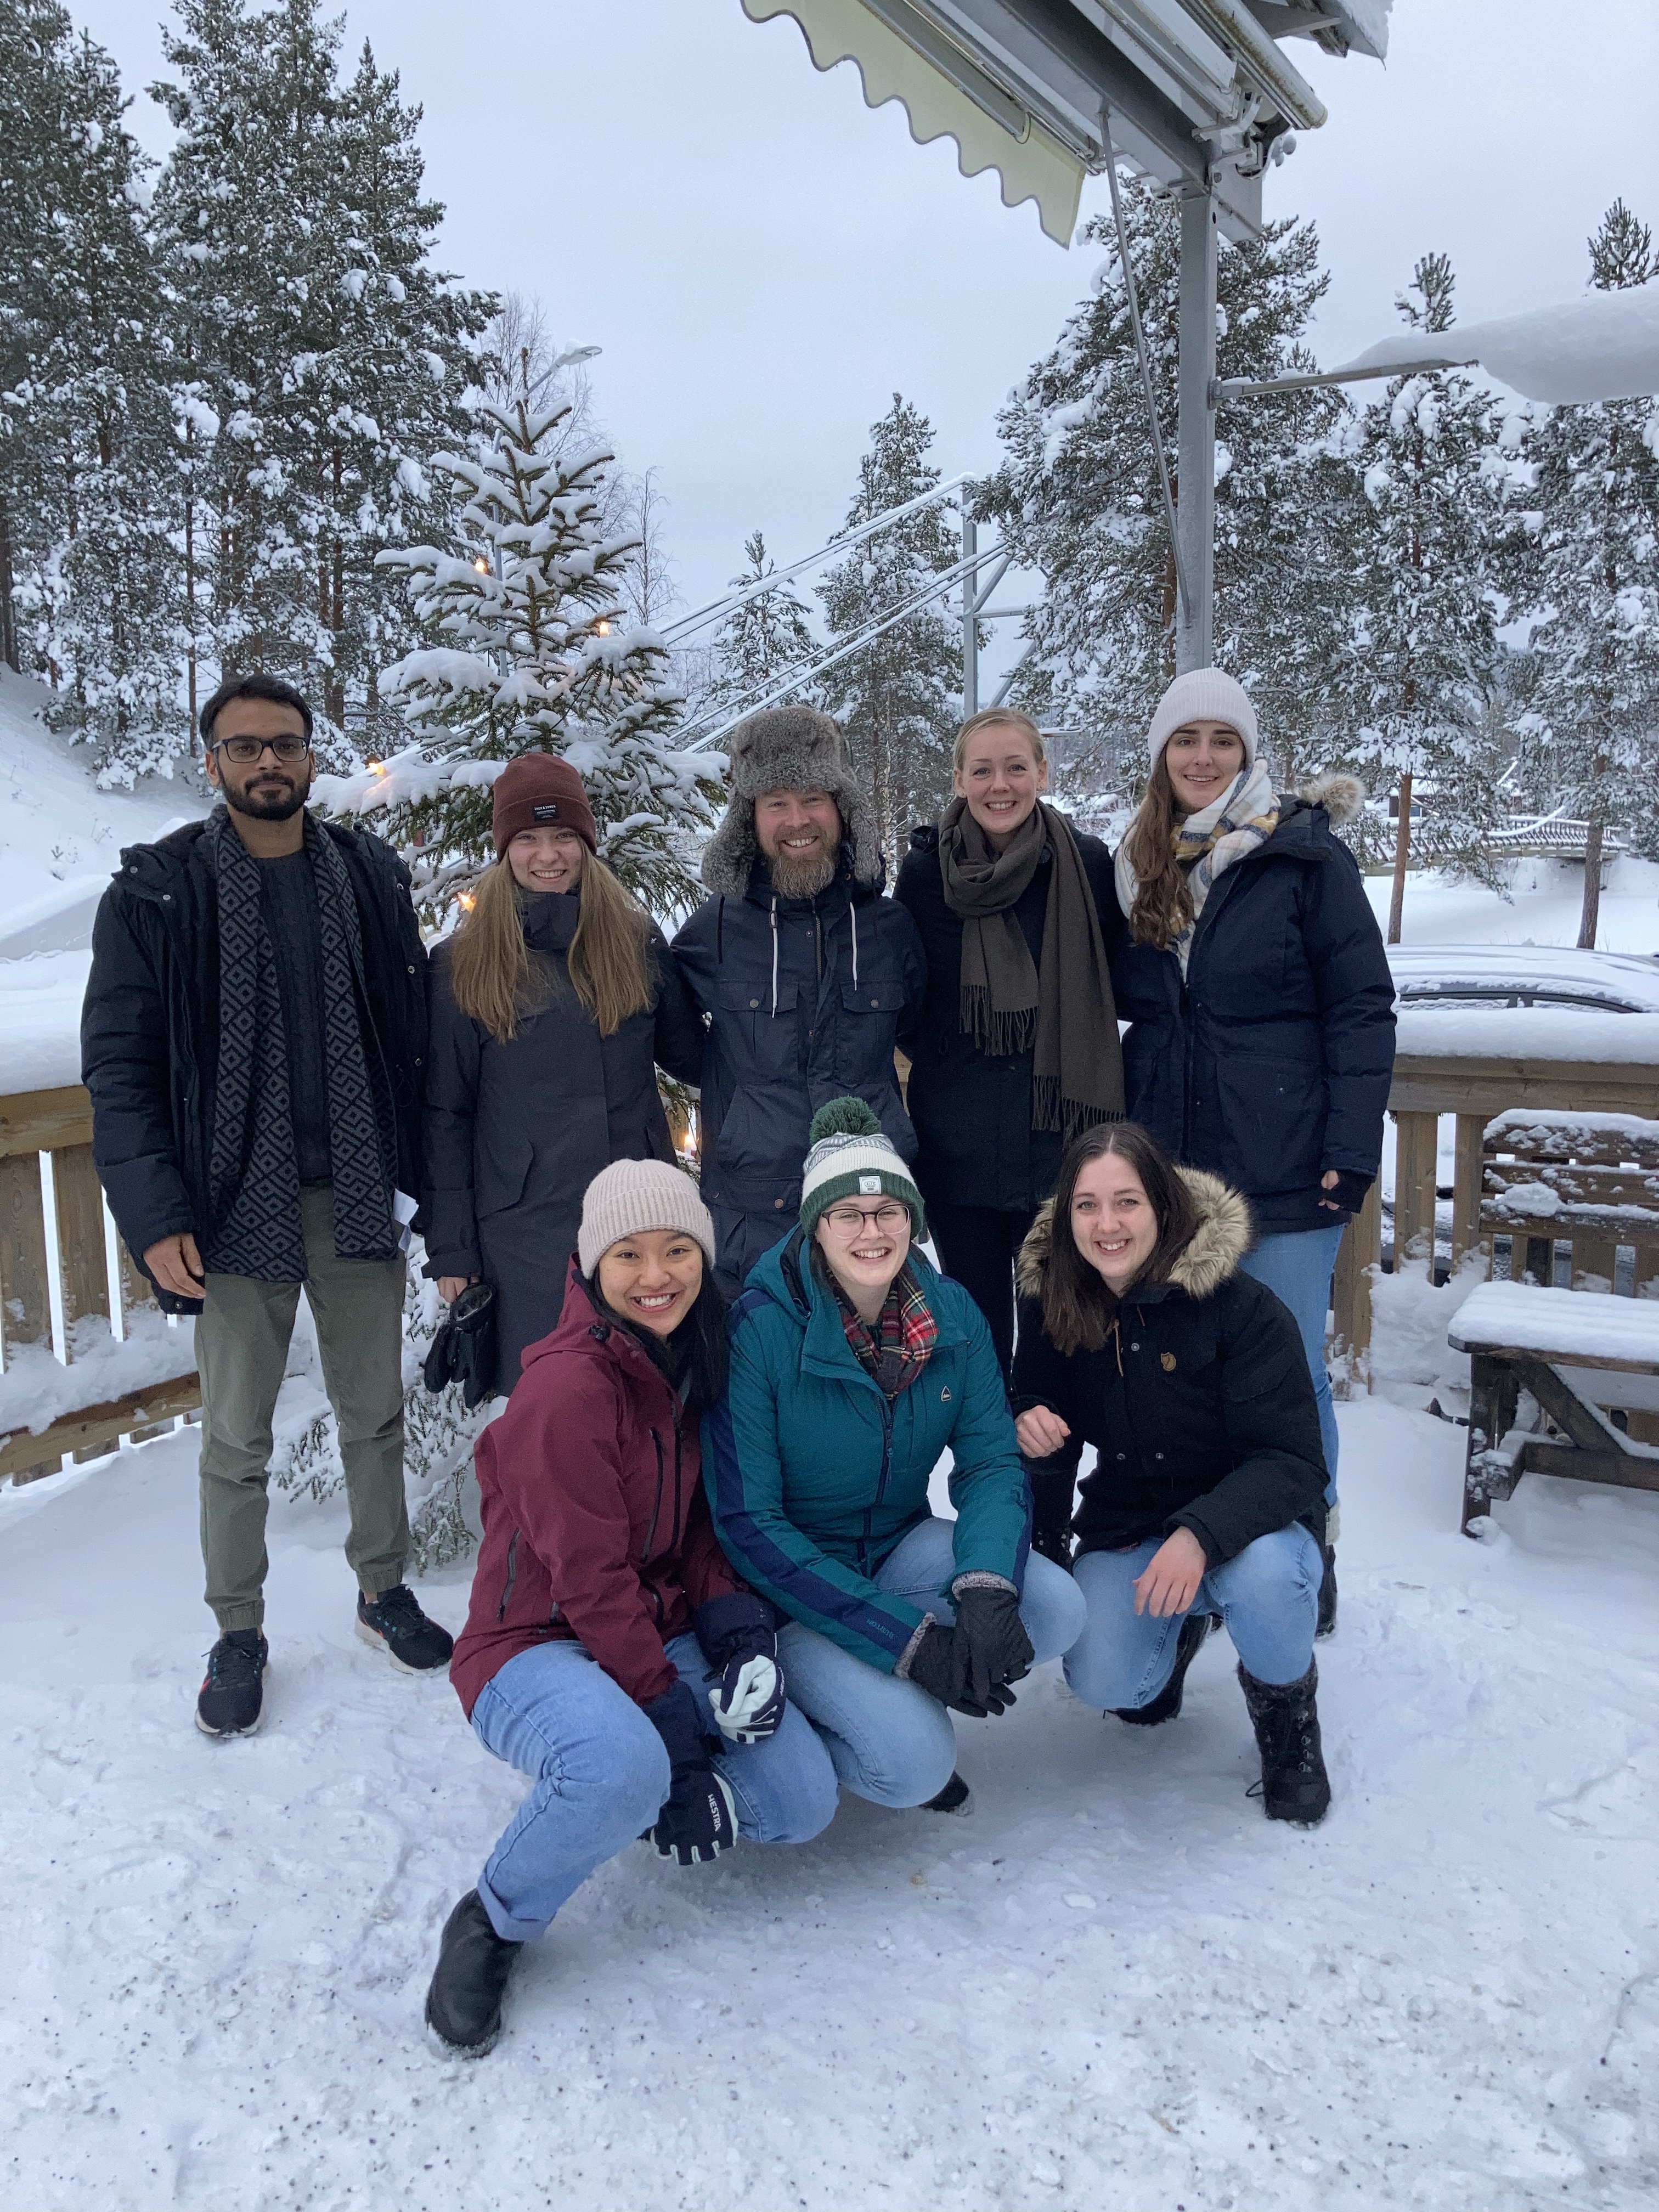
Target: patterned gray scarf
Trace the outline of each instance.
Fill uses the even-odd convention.
[[[203,1249],[208,1269],[266,1281],[301,1281],[307,1274],[284,1020],[275,956],[262,910],[259,866],[222,808],[210,819],[207,834],[217,880],[220,1012],[217,1081],[209,1165],[210,1218]],[[366,1008],[360,922],[346,866],[329,835],[307,813],[304,833],[319,908],[324,1025],[336,1251],[343,1258],[389,1261],[399,1249],[391,1205],[397,1155],[390,1087]]]

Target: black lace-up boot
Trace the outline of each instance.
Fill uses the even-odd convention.
[[[1304,1826],[1317,1825],[1328,1809],[1332,1795],[1323,1760],[1316,1706],[1317,1665],[1311,1662],[1305,1676],[1290,1685],[1274,1686],[1261,1683],[1239,1666],[1238,1675],[1261,1757],[1262,1776],[1249,1794],[1260,1795],[1267,1817]]]
[[[499,1937],[476,1888],[466,1893],[451,1911],[441,1936],[440,1956],[424,2005],[426,2023],[453,2050],[468,2056],[482,2056],[490,2049],[501,2033],[501,1999],[522,1944]]]
[[[217,1640],[208,1655],[207,1671],[198,1693],[195,1723],[202,1732],[216,1738],[252,1733],[263,1718],[263,1682],[268,1668],[268,1644],[258,1630],[240,1630],[228,1632]]]
[[[1116,1717],[1131,1725],[1147,1727],[1158,1725],[1177,1717],[1182,1707],[1185,1674],[1212,1626],[1212,1616],[1207,1613],[1188,1613],[1178,1633],[1176,1659],[1170,1679],[1156,1698],[1139,1708],[1113,1709]]]
[[[386,1650],[396,1666],[404,1671],[427,1673],[447,1667],[453,1650],[453,1640],[447,1632],[425,1616],[412,1592],[401,1583],[371,1601],[359,1595],[356,1626],[358,1636],[371,1645]]]

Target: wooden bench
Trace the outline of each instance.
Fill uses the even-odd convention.
[[[1613,1290],[1619,1247],[1632,1248],[1635,1289],[1659,1276],[1659,1122],[1628,1114],[1522,1109],[1504,1111],[1488,1124],[1484,1133],[1480,1227],[1484,1237],[1511,1239],[1510,1279],[1518,1282],[1526,1275],[1542,1286],[1553,1285],[1557,1243],[1571,1245],[1570,1280],[1574,1289]]]
[[[1541,1473],[1659,1492],[1659,1447],[1633,1439],[1609,1417],[1613,1407],[1659,1413],[1659,1302],[1601,1292],[1533,1287],[1515,1281],[1480,1285],[1459,1309],[1448,1332],[1451,1346],[1471,1355],[1472,1385],[1462,1525],[1464,1534],[1492,1499],[1510,1498],[1522,1474]],[[1533,1401],[1527,1422],[1518,1421],[1522,1392]]]

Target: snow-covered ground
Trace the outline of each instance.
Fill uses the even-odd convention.
[[[1357,2208],[1648,2208],[1659,2191],[1659,1941],[1653,1924],[1659,1748],[1659,1499],[1528,1478],[1484,1547],[1456,1534],[1462,1431],[1381,1397],[1344,1407],[1343,1619],[1319,1659],[1335,1809],[1312,1834],[1269,1826],[1247,1796],[1253,1747],[1224,1643],[1200,1656],[1178,1723],[1144,1734],[1090,1713],[1045,1668],[1002,1722],[958,1724],[969,1815],[890,1814],[849,1800],[818,1843],[679,1871],[635,1846],[590,1881],[518,1973],[502,2044],[474,2064],[437,2055],[419,2025],[438,1929],[524,1786],[476,1746],[446,1685],[399,1676],[355,1639],[337,1506],[273,1500],[269,1721],[258,1738],[215,1745],[191,1725],[208,1622],[198,1599],[192,1437],[183,1434],[0,1498],[0,1658],[8,1783],[0,1806],[9,1963],[0,1982],[0,2203],[9,2208],[454,2208],[874,2207]],[[458,1568],[422,1588],[434,1613],[459,1624],[467,1578]]]

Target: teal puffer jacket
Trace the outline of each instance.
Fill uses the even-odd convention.
[[[757,1263],[732,1312],[728,1398],[703,1420],[703,1474],[720,1544],[738,1572],[789,1614],[884,1672],[892,1673],[927,1616],[909,1603],[882,1591],[872,1578],[903,1535],[929,1516],[928,1477],[947,1449],[954,1456],[949,1491],[956,1512],[953,1573],[990,1572],[1022,1586],[1029,1534],[1027,1491],[1003,1382],[985,1321],[967,1292],[913,1252],[911,1262],[938,1324],[939,1340],[924,1370],[890,1405],[850,1350],[834,1297],[815,1279],[799,1230]]]

